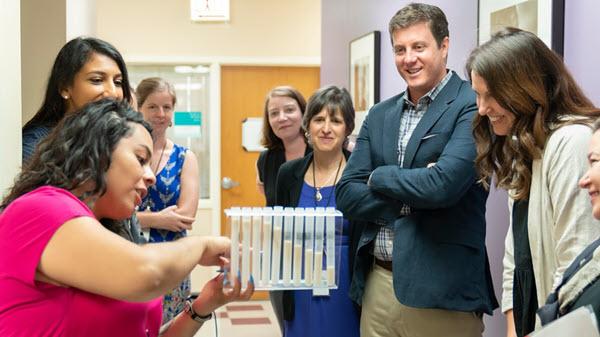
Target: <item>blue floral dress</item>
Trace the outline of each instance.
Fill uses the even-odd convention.
[[[181,173],[187,149],[188,148],[175,144],[165,167],[156,175],[156,184],[149,187],[147,196],[143,200],[142,205],[144,210],[148,208],[153,212],[157,212],[172,205],[176,205],[180,197],[181,177]],[[172,319],[178,314],[183,311],[186,299],[190,293],[190,279],[189,275],[180,285],[164,296],[163,303],[163,324]],[[159,242],[172,241],[178,239],[187,235],[186,231],[176,232],[165,230],[151,228],[149,242]]]

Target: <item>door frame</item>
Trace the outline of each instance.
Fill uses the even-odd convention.
[[[221,95],[221,66],[287,66],[292,67],[321,66],[320,57],[231,57],[224,56],[210,57],[172,57],[129,55],[124,55],[129,65],[146,65],[151,64],[166,65],[189,64],[200,64],[208,66],[210,75],[209,107],[209,149],[210,153],[209,178],[210,189],[209,198],[199,200],[198,209],[210,210],[211,216],[211,235],[221,235],[221,178],[221,107],[220,103]]]

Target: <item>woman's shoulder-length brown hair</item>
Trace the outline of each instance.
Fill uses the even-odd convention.
[[[288,97],[296,101],[303,116],[306,109],[306,101],[302,94],[296,89],[290,86],[278,86],[269,91],[266,97],[264,106],[263,121],[261,145],[270,150],[279,149],[283,149],[284,147],[282,140],[278,137],[275,134],[269,123],[269,119],[268,106],[269,102],[272,97]],[[300,128],[300,133],[303,133]]]
[[[515,119],[507,135],[499,136],[494,134],[488,118],[477,114],[473,123],[473,133],[477,150],[477,156],[475,162],[482,183],[488,188],[493,175],[497,175],[497,186],[512,191],[512,196],[516,199],[528,199],[530,190],[533,160],[540,158],[548,138],[553,130],[568,123],[592,123],[594,119],[600,116],[600,112],[585,95],[568,71],[561,58],[546,46],[544,42],[532,33],[515,28],[507,27],[498,32],[487,42],[472,51],[467,61],[466,69],[469,77],[474,73],[484,79],[490,95],[497,101],[500,106],[514,115]],[[578,118],[564,118],[572,115]]]

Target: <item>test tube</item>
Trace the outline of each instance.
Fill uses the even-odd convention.
[[[262,211],[262,228],[262,247],[261,251],[262,257],[262,274],[260,279],[259,284],[263,286],[270,282],[271,255],[272,228],[272,208],[263,208]]]
[[[231,228],[231,245],[230,254],[231,258],[230,265],[230,275],[231,279],[230,280],[231,284],[234,284],[235,276],[236,278],[239,270],[239,241],[240,219],[240,208],[232,208],[229,215]]]
[[[277,206],[274,209],[273,239],[272,254],[272,264],[271,279],[273,285],[278,285],[280,278],[281,251],[282,245],[282,227],[283,207]]]
[[[314,287],[321,287],[322,285],[323,252],[324,236],[324,209],[321,207],[317,207],[315,213],[315,240],[314,263],[314,276],[313,281]]]
[[[306,286],[311,286],[313,282],[313,258],[314,226],[314,208],[305,208],[305,233],[304,248],[305,252],[304,257],[304,278]]]
[[[302,278],[302,255],[304,227],[304,208],[295,208],[294,213],[294,248],[293,257],[294,261],[293,266],[293,282],[295,286],[300,286]]]
[[[254,277],[259,279],[254,282],[260,281],[261,274],[260,267],[260,241],[262,216],[261,213],[261,208],[252,208],[252,253],[251,251],[252,258],[252,267],[250,273]]]
[[[246,287],[245,286],[249,280],[250,270],[250,253],[251,231],[251,208],[242,208],[242,257],[241,264],[242,262],[241,277],[242,287]]]
[[[327,286],[334,286],[336,282],[335,281],[335,225],[336,219],[335,212],[335,208],[329,206],[326,210],[326,215],[325,219],[326,227],[327,252],[326,256],[327,276]]]
[[[284,243],[283,272],[283,283],[285,286],[289,286],[291,282],[292,270],[292,264],[293,262],[292,257],[293,233],[294,209],[290,207],[286,207],[284,210],[284,220],[283,237]]]

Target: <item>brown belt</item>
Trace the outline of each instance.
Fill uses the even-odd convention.
[[[386,261],[375,258],[375,264],[391,272],[393,271],[392,265],[392,261]]]

